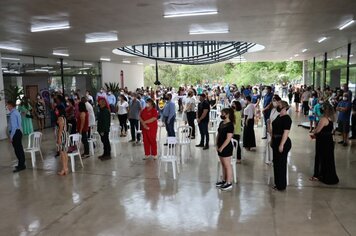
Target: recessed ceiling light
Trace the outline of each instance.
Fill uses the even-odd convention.
[[[35,69],[35,72],[48,72],[48,69]]]
[[[117,32],[94,32],[96,33],[92,33],[86,34],[86,37],[85,42],[88,43],[103,42],[118,41],[118,37]]]
[[[305,52],[309,50],[307,49],[303,49],[302,52],[304,53]]]
[[[219,14],[218,13],[218,11],[196,11],[194,12],[183,12],[179,13],[165,14],[164,17],[165,18],[183,17],[194,16],[211,15]]]
[[[53,55],[59,56],[63,56],[67,57],[70,55],[68,53],[54,52],[53,51]]]
[[[83,65],[88,66],[92,66],[94,64],[90,63],[83,63]]]
[[[319,43],[320,43],[326,40],[327,38],[328,37],[323,37],[319,39],[318,42]]]
[[[334,58],[338,59],[336,58],[341,58],[341,56],[339,55]]]
[[[353,57],[355,55],[351,54],[350,57]]]
[[[349,26],[355,22],[356,21],[352,20],[345,23],[345,24],[340,27],[339,26],[339,30],[342,30]]]
[[[63,65],[67,65],[68,63],[63,61]],[[57,64],[61,64],[61,62],[59,61],[57,61]]]
[[[103,61],[111,61],[111,59],[109,58],[101,57],[100,60]]]
[[[128,60],[127,60],[123,60],[122,62],[126,64],[128,64],[132,62]]]
[[[69,29],[70,27],[69,22],[61,22],[61,23],[43,24],[39,25],[35,25],[31,26],[31,32],[40,32],[47,31],[60,30]]]
[[[0,49],[14,51],[22,51],[22,49],[20,48],[15,47],[11,46],[4,45],[0,45]]]
[[[5,57],[1,57],[2,60],[9,60],[16,61],[20,61],[20,59],[18,58]]]
[[[298,57],[299,55],[300,54],[295,54],[294,57]]]
[[[143,63],[141,62],[137,62],[138,65],[143,65]]]
[[[91,68],[83,67],[85,68],[81,68],[78,70],[89,70]]]
[[[292,57],[288,58],[291,60],[294,58]]]
[[[63,68],[63,70],[70,70],[72,68],[68,67],[67,68]]]
[[[224,29],[220,30],[204,30],[190,31],[189,34],[192,35],[210,34],[224,34],[229,33],[229,30],[227,29]]]

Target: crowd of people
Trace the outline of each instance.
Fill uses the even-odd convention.
[[[210,148],[209,130],[213,129],[217,130],[216,145],[216,150],[223,169],[221,180],[216,183],[216,187],[222,190],[230,190],[232,186],[232,176],[231,159],[235,147],[237,164],[241,163],[242,157],[240,142],[247,152],[256,148],[255,126],[261,122],[263,129],[262,139],[266,139],[266,149],[272,149],[275,186],[276,190],[285,190],[287,185],[287,156],[292,147],[292,143],[289,136],[292,125],[291,112],[291,104],[295,102],[295,112],[301,112],[310,123],[310,137],[316,140],[316,149],[314,173],[310,180],[317,180],[329,184],[336,184],[339,180],[336,173],[334,153],[333,136],[335,132],[334,123],[334,117],[337,112],[338,130],[343,135],[339,143],[347,147],[349,140],[350,120],[352,116],[352,138],[355,138],[355,116],[356,108],[355,99],[351,102],[352,94],[345,84],[341,89],[332,90],[328,87],[323,90],[317,89],[313,90],[310,86],[282,85],[279,91],[274,85],[269,86],[259,85],[238,88],[235,84],[223,86],[211,85],[183,86],[177,89],[169,87],[148,88],[139,88],[134,91],[130,91],[126,88],[119,91],[106,91],[102,87],[94,98],[88,91],[82,97],[79,92],[73,92],[69,95],[53,94],[53,106],[56,134],[57,153],[62,159],[62,168],[57,174],[62,175],[68,174],[68,153],[72,148],[68,143],[69,135],[77,133],[81,134],[84,151],[82,158],[90,158],[88,141],[94,127],[101,138],[103,145],[103,154],[98,158],[103,161],[111,159],[111,150],[109,136],[112,118],[117,117],[121,128],[119,137],[126,137],[130,126],[130,144],[139,145],[143,142],[144,150],[144,160],[151,158],[158,159],[157,134],[159,120],[163,123],[169,137],[175,137],[175,123],[179,114],[185,124],[191,128],[190,139],[196,139],[196,125],[199,130],[200,142],[195,146],[206,150]],[[14,103],[9,101],[8,106],[11,111],[11,137],[19,163],[15,171],[26,169],[20,143],[22,133],[27,134],[32,132],[26,119],[30,119],[32,125],[31,106],[25,99],[16,112]],[[44,106],[43,99],[38,95],[35,109],[36,115],[39,119],[39,129],[43,130]],[[237,140],[237,147],[232,146],[231,139]]]

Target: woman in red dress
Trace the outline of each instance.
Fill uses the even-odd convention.
[[[140,119],[142,130],[145,155],[145,156],[144,160],[148,159],[151,155],[156,161],[157,157],[157,143],[156,139],[157,135],[158,123],[157,119],[158,117],[158,113],[155,107],[155,104],[153,100],[149,98],[146,102],[146,106],[142,111],[140,115]]]

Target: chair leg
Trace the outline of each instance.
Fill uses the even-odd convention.
[[[35,160],[36,156],[35,158],[35,152],[31,152],[31,159],[33,168],[37,167],[36,166],[35,164],[36,162],[36,158]]]
[[[79,158],[82,168],[84,168],[84,167],[81,156],[79,154]]]
[[[42,160],[43,161],[44,161],[43,156],[41,150],[39,150],[40,156]]]
[[[178,162],[174,162],[177,164],[177,173],[179,174],[180,173],[180,169],[179,164]]]
[[[158,177],[160,177],[161,167],[162,162],[159,160],[158,167]]]
[[[75,163],[74,156],[72,155],[70,155],[71,163],[71,167],[73,174],[75,171]]]
[[[172,166],[173,174],[173,178],[176,179],[176,162],[174,161],[172,161]]]
[[[236,162],[235,161],[231,163],[233,172],[233,178],[235,185],[237,182],[237,173],[236,166]]]

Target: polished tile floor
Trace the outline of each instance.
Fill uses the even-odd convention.
[[[271,167],[264,163],[265,141],[261,140],[261,128],[256,128],[257,150],[249,152],[243,152],[244,162],[238,166],[238,183],[231,192],[221,192],[214,187],[216,176],[216,152],[212,146],[207,152],[192,146],[192,154],[183,167],[178,179],[174,181],[170,171],[157,179],[157,162],[152,160],[142,161],[143,147],[130,145],[124,141],[119,145],[119,156],[103,163],[95,157],[84,160],[84,170],[77,166],[77,172],[64,177],[56,175],[59,160],[54,158],[54,137],[51,129],[45,131],[43,144],[44,162],[38,161],[38,167],[33,169],[27,155],[27,170],[16,174],[12,174],[12,167],[16,162],[12,147],[8,141],[1,141],[0,178],[0,235],[183,235],[356,235],[356,166],[355,143],[350,143],[349,147],[336,146],[336,162],[340,183],[332,187],[308,181],[313,169],[314,143],[309,137],[306,129],[298,127],[298,123],[305,119],[293,114],[294,123],[291,135],[293,146],[289,159],[289,185],[286,192],[276,192],[271,189],[273,179]]]

